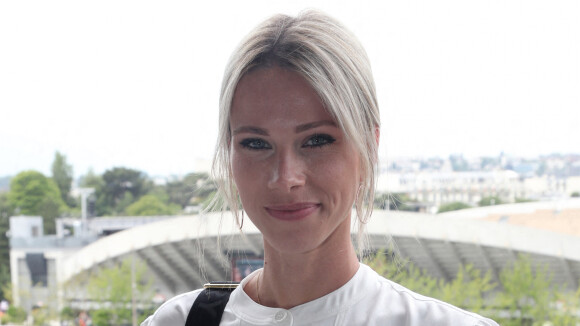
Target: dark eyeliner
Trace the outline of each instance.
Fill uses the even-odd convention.
[[[304,145],[305,147],[314,148],[319,148],[333,143],[337,140],[335,138],[329,135],[325,134],[316,134],[312,136],[308,138],[308,139]],[[308,144],[313,141],[316,140],[316,143]]]
[[[246,138],[239,142],[240,145],[244,148],[246,148],[252,150],[262,150],[271,148],[268,143],[263,140],[259,138]]]

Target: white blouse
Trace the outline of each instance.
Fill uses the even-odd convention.
[[[224,311],[220,326],[256,326],[260,325],[301,326],[311,325],[324,326],[382,325],[413,326],[425,325],[436,326],[450,325],[481,326],[498,326],[496,322],[432,298],[415,293],[379,275],[366,265],[362,264],[352,279],[334,292],[312,301],[287,310],[286,309],[265,307],[253,301],[243,290],[244,284],[255,275],[256,271],[244,279],[239,287],[233,291]],[[151,316],[144,321],[140,326],[183,326],[192,305],[201,290],[197,290],[174,297],[165,303]]]

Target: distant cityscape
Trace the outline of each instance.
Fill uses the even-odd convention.
[[[483,198],[497,198],[497,204],[530,201],[554,200],[569,197],[578,197],[580,193],[580,154],[559,154],[543,155],[533,159],[510,156],[502,153],[496,157],[486,157],[466,158],[462,155],[452,155],[447,158],[413,158],[395,159],[382,163],[378,182],[377,191],[382,192],[406,194],[412,200],[419,203],[416,210],[435,213],[440,205],[453,202],[461,202],[477,207]]]
[[[554,200],[569,197],[577,197],[580,193],[580,154],[559,154],[541,155],[534,158],[524,158],[501,153],[496,156],[466,157],[461,154],[454,154],[446,158],[438,157],[421,158],[423,157],[383,159],[381,162],[377,186],[377,194],[401,194],[411,201],[415,211],[436,213],[442,204],[454,202],[461,202],[474,207],[484,198],[498,198],[498,203],[511,203],[525,201],[537,201]],[[162,185],[186,178],[180,175],[148,176],[155,185]],[[2,176],[0,180],[0,192],[8,191],[12,176]],[[209,172],[209,162],[202,164],[198,161],[197,168],[203,170],[198,172]],[[82,175],[76,178],[71,189],[74,194]]]

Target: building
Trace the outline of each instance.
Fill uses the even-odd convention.
[[[135,259],[145,263],[151,276],[155,281],[156,297],[168,297],[200,287],[207,281],[239,278],[261,265],[263,251],[261,235],[252,223],[246,219],[242,234],[230,214],[210,214],[190,216],[164,217],[134,223],[119,232],[100,232],[110,236],[100,236],[96,233],[64,237],[31,237],[31,233],[22,233],[24,238],[14,235],[11,239],[11,261],[15,303],[29,309],[39,302],[49,302],[57,312],[67,302],[75,302],[78,308],[90,308],[90,302],[75,299],[62,291],[62,284],[83,274],[125,259]],[[387,250],[398,252],[402,259],[411,261],[437,278],[453,279],[460,265],[469,263],[482,270],[491,272],[495,281],[500,285],[499,272],[520,254],[529,255],[533,263],[547,266],[555,282],[570,289],[577,289],[580,276],[580,234],[562,232],[544,227],[512,223],[516,218],[501,218],[507,215],[528,214],[543,210],[538,203],[492,206],[484,209],[471,209],[436,215],[431,214],[387,211],[375,211],[367,227],[369,250]],[[580,219],[580,199],[541,205],[558,205],[561,214],[570,214],[570,219]],[[30,218],[29,228],[38,224],[37,218]],[[27,218],[15,217],[15,225],[21,222]],[[32,295],[22,296],[27,291]]]
[[[580,177],[568,177],[564,178],[551,175],[524,177],[514,171],[508,170],[480,171],[448,172],[426,171],[384,173],[379,176],[377,187],[377,192],[403,193],[408,195],[411,199],[431,206],[430,212],[435,213],[441,204],[453,202],[463,202],[476,207],[481,198],[494,196],[499,198],[504,202],[512,203],[519,199],[550,200],[554,198],[569,197],[574,191],[580,191]]]

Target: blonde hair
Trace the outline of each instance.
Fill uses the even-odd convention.
[[[377,140],[380,123],[380,116],[370,64],[365,51],[355,36],[336,20],[318,11],[308,10],[295,17],[284,15],[275,15],[258,26],[240,43],[227,64],[222,82],[219,110],[219,132],[212,172],[224,200],[222,210],[230,209],[240,224],[238,213],[240,206],[239,197],[234,183],[230,159],[230,142],[231,134],[229,123],[232,99],[238,83],[243,76],[251,70],[261,67],[279,66],[297,72],[307,80],[320,97],[325,107],[345,134],[353,143],[361,158],[362,178],[355,201],[360,232],[372,213],[376,175],[378,145]]]

